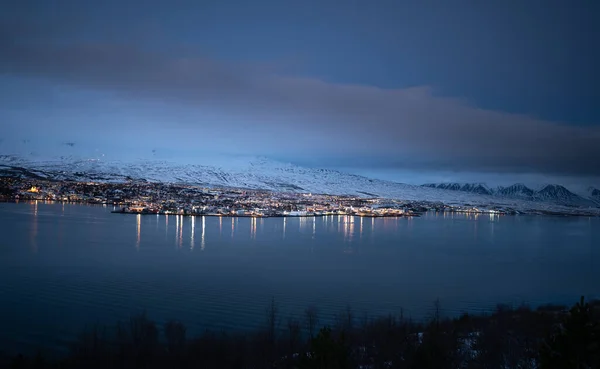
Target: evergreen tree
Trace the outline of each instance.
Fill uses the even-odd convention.
[[[543,369],[563,369],[570,368],[577,369],[600,368],[600,338],[598,321],[594,321],[590,305],[581,297],[580,302],[575,305],[561,324],[556,329],[545,341],[540,352],[540,367]]]

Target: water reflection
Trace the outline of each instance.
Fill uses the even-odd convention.
[[[137,214],[136,217],[136,248],[138,251],[140,247],[141,237],[141,214]]]
[[[223,217],[219,216],[219,238],[221,238],[222,234],[222,218]]]
[[[345,243],[344,249],[344,253],[354,253],[354,248],[352,243],[353,239],[354,229],[354,216],[345,216],[343,220],[343,232]]]
[[[202,216],[202,224],[201,241],[201,250],[203,251],[205,248],[205,216]]]
[[[176,230],[175,241],[175,245],[178,245],[179,243],[179,216],[177,215],[175,215],[176,219]]]
[[[231,219],[231,237],[233,240],[234,236],[234,225],[235,219],[233,216]]]
[[[251,229],[250,233],[251,239],[255,239],[256,235],[256,219],[255,217],[251,217]]]
[[[252,296],[292,293],[289,304],[303,309],[307,300],[332,301],[331,317],[356,294],[356,302],[378,300],[364,308],[380,309],[384,306],[399,307],[407,303],[373,287],[384,283],[387,290],[398,290],[415,304],[424,299],[423,308],[429,307],[430,296],[442,295],[452,304],[452,312],[463,308],[461,296],[485,296],[463,304],[471,307],[478,303],[493,303],[539,290],[540,281],[550,280],[535,298],[547,300],[571,287],[587,294],[598,294],[598,288],[591,281],[598,279],[599,239],[599,218],[581,218],[576,221],[546,217],[516,217],[481,215],[475,222],[481,232],[478,243],[473,243],[474,215],[455,214],[456,221],[450,220],[451,215],[442,213],[396,219],[327,216],[321,219],[307,219],[306,234],[298,236],[294,218],[255,219],[255,238],[266,246],[285,246],[283,250],[275,247],[247,248],[242,245],[251,245],[245,219],[235,241],[237,246],[216,250],[210,249],[200,257],[188,258],[173,248],[173,236],[163,239],[163,230],[151,226],[153,215],[107,215],[105,221],[93,223],[80,222],[90,215],[104,216],[108,209],[65,205],[65,217],[60,217],[62,206],[30,203],[18,205],[14,215],[5,206],[7,226],[7,241],[2,246],[8,249],[13,247],[42,269],[27,277],[36,282],[13,288],[14,301],[21,299],[19,290],[42,301],[58,286],[65,299],[55,305],[58,310],[73,303],[75,310],[93,301],[99,310],[127,314],[130,308],[120,290],[104,283],[105,276],[114,275],[134,300],[161,312],[184,311],[186,306],[195,306],[208,315],[234,305],[242,307],[252,302]],[[187,251],[205,249],[207,229],[205,217],[189,219],[191,231],[184,237]],[[61,278],[59,286],[55,276],[61,272],[62,260],[69,264],[88,262],[79,268],[86,283],[97,287],[88,292],[68,278]],[[218,288],[208,294],[206,285],[197,283],[182,287],[175,281],[153,274],[154,270],[164,271],[165,275],[184,274],[195,280],[213,277]],[[19,281],[13,272],[28,273],[30,268],[10,268],[11,258],[0,258],[0,263],[7,279]],[[254,271],[271,267],[278,262],[277,274],[268,281]],[[173,298],[155,299],[138,282],[148,279],[154,293]],[[141,251],[141,218],[146,220],[143,252],[131,250],[131,241]],[[132,262],[139,266],[141,262],[151,267],[138,269],[133,279],[126,272]],[[232,238],[235,234],[235,219],[219,218],[219,229],[225,234],[223,223],[231,222]],[[195,222],[201,222],[201,245],[196,249]],[[214,221],[208,218],[213,246],[220,246],[215,241]],[[104,246],[81,249],[82,243],[87,241]],[[346,236],[345,245],[335,220],[341,223]],[[165,231],[176,222],[165,215]],[[136,239],[132,241],[130,225],[135,222]],[[409,278],[416,280],[414,287],[401,282]],[[31,250],[36,243],[43,250],[33,255]],[[91,253],[89,258],[81,259],[79,250]],[[241,318],[260,320],[260,313]],[[90,263],[106,269],[87,270]],[[288,220],[291,228],[290,238],[285,234]],[[361,222],[354,230],[351,220]],[[314,248],[314,257],[304,257]],[[238,283],[248,277],[248,286]],[[60,237],[64,238],[64,246],[59,249]],[[178,240],[181,219],[177,219]],[[305,245],[310,232],[314,238]],[[137,254],[138,258],[129,258],[130,253]],[[50,220],[49,212],[58,215]],[[126,223],[126,228],[118,227],[119,223]],[[431,277],[432,264],[436,275]],[[219,290],[232,293],[219,294]]]
[[[344,239],[348,241],[348,242],[352,242],[354,231],[354,216],[345,216],[343,220],[343,227]]]
[[[313,241],[315,239],[316,231],[316,217],[313,217],[313,220],[312,237]]]
[[[169,221],[169,216],[167,213],[165,216],[165,238],[168,238],[168,233],[169,225],[168,227]]]
[[[179,248],[181,248],[183,244],[183,226],[184,220],[182,215],[178,217],[180,217],[179,224],[179,244],[178,243]]]
[[[195,226],[195,216],[192,216],[191,219],[191,227],[190,246],[190,250],[193,250],[195,245],[194,244]]]
[[[371,218],[371,237],[375,236],[374,235],[375,225],[375,218],[373,218],[375,217]]]
[[[36,200],[33,204],[33,216],[31,230],[31,248],[33,253],[37,253],[38,249],[37,241],[38,227],[38,221],[37,217],[38,213],[38,203]]]
[[[303,228],[306,228],[307,218],[305,217],[300,217],[299,220],[299,232],[302,233]]]
[[[286,233],[286,229],[287,217],[284,217],[283,220],[283,239],[285,239]]]
[[[360,217],[360,222],[359,235],[359,239],[362,239],[363,229],[363,223],[364,217]]]

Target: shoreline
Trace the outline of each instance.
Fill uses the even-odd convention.
[[[581,297],[577,304],[508,305],[498,304],[493,310],[447,316],[438,299],[433,303],[431,315],[416,321],[402,312],[361,316],[349,306],[334,317],[323,316],[318,306],[308,305],[303,314],[289,315],[287,326],[277,324],[284,316],[274,298],[266,307],[265,320],[250,330],[222,330],[210,328],[195,332],[187,329],[186,324],[193,327],[193,322],[184,322],[167,318],[161,323],[142,312],[132,312],[127,320],[81,327],[79,332],[72,331],[61,342],[57,340],[34,344],[30,347],[14,345],[0,352],[0,366],[25,367],[45,367],[49,366],[13,365],[39,362],[65,368],[97,367],[100,362],[105,367],[181,368],[198,367],[267,367],[278,368],[301,367],[313,368],[322,366],[309,365],[314,357],[336,358],[349,365],[333,367],[372,368],[372,362],[392,363],[402,354],[402,363],[412,363],[411,367],[432,367],[424,365],[439,357],[455,361],[458,367],[470,367],[469,364],[488,363],[504,364],[506,355],[510,355],[512,361],[524,364],[541,361],[547,354],[542,348],[544,343],[551,343],[562,334],[552,327],[580,320],[580,311],[590,311],[584,322],[590,343],[599,341],[593,335],[594,325],[599,323],[600,301]],[[574,339],[573,332],[567,330],[565,338]],[[431,352],[432,344],[436,344],[437,351]],[[393,350],[389,350],[389,343],[393,343]]]
[[[284,214],[280,215],[245,215],[223,214],[187,214],[175,213],[153,212],[117,211],[119,210],[115,210],[110,213],[117,214],[149,215],[167,215],[165,216],[173,215],[177,216],[202,217],[209,217],[234,218],[307,218],[333,216],[353,216],[367,218],[392,218],[415,217],[420,217],[420,214],[413,214],[381,215],[371,215],[349,214],[318,214],[296,215],[288,215]]]
[[[413,213],[410,215],[378,215],[374,216],[370,215],[346,214],[328,214],[316,215],[318,217],[334,215],[350,215],[367,218],[404,217],[419,217],[424,213],[429,212],[455,214],[493,215],[498,216],[539,216],[562,217],[581,217],[596,218],[600,217],[600,212],[582,213],[569,213],[550,210],[530,210],[510,212],[492,211],[445,210],[429,209],[421,213]],[[126,204],[105,203],[99,202],[73,201],[52,200],[44,199],[12,199],[0,198],[0,203],[32,203],[36,202],[79,205],[98,206],[122,206]],[[228,214],[224,215],[212,214],[199,214],[195,216],[245,217],[263,218],[272,217],[288,217],[292,218],[301,217],[313,217],[314,215],[280,215],[262,216],[240,215],[232,215]],[[124,214],[131,214],[154,215],[158,213],[126,212]],[[192,216],[192,214],[171,214],[159,213],[159,215],[177,215]],[[111,213],[124,213],[120,211],[111,211]]]

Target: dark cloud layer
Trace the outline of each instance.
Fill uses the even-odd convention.
[[[479,109],[465,101],[437,96],[435,90],[426,86],[402,89],[384,89],[368,86],[330,83],[321,80],[276,74],[255,66],[235,64],[188,56],[176,57],[169,54],[144,50],[131,45],[103,44],[88,42],[56,42],[42,37],[39,32],[4,27],[0,29],[0,75],[36,77],[86,88],[114,91],[132,98],[156,98],[177,103],[183,102],[196,110],[208,106],[236,116],[232,130],[248,124],[258,124],[262,135],[256,145],[266,152],[280,144],[283,135],[292,139],[287,152],[280,154],[325,164],[352,160],[355,165],[374,168],[406,168],[500,172],[524,172],[584,176],[600,176],[600,129],[596,126],[574,126],[537,119],[533,117]],[[187,123],[192,130],[207,128],[201,123]],[[292,124],[302,128],[289,129]]]

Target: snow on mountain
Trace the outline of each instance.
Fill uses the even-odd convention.
[[[544,185],[544,187],[534,193],[534,198],[539,201],[552,201],[556,203],[565,205],[586,207],[599,205],[593,199],[580,196],[572,192],[563,186],[554,184]]]
[[[493,191],[484,184],[478,183],[474,184],[466,184],[461,187],[461,191],[475,193],[485,195],[492,195]]]
[[[493,191],[484,184],[482,183],[469,183],[465,184],[453,183],[441,183],[437,184],[433,183],[423,185],[423,186],[433,188],[449,190],[456,191],[468,192],[483,195],[492,195]]]
[[[105,161],[94,159],[57,158],[33,161],[14,156],[5,155],[0,157],[0,170],[15,175],[35,176],[48,179],[65,180],[122,181],[129,179],[134,179],[158,182],[172,182],[255,189],[264,189],[276,191],[345,194],[373,197],[386,197],[413,200],[447,201],[452,204],[474,199],[464,194],[423,188],[416,186],[374,179],[327,169],[304,168],[291,164],[278,162],[263,158],[235,159],[227,163],[223,162],[221,166],[201,165],[187,165],[164,161],[139,160],[134,162]]]
[[[599,201],[600,201],[600,189],[595,188],[593,187],[589,187],[587,191],[588,196],[592,199]]]
[[[535,191],[529,188],[522,183],[518,183],[507,187],[500,187],[496,190],[495,194],[499,196],[503,196],[508,197],[524,199],[529,200],[533,200],[534,198]]]
[[[505,187],[499,187],[493,190],[488,187],[484,184],[477,183],[469,184],[447,183],[434,184],[430,183],[422,186],[433,188],[443,189],[489,195],[496,197],[520,199],[530,201],[540,201],[569,206],[576,206],[587,207],[599,205],[593,195],[593,191],[590,192],[589,198],[582,197],[570,191],[565,187],[560,185],[554,184],[545,185],[538,190],[534,190],[520,183]]]
[[[564,210],[560,203],[551,203],[539,201],[525,201],[515,198],[498,196],[484,184],[442,185],[419,186],[374,179],[333,170],[302,167],[287,163],[283,163],[264,158],[237,158],[219,161],[219,165],[197,164],[191,165],[162,160],[111,161],[94,158],[90,159],[72,156],[66,156],[43,159],[39,157],[35,160],[11,155],[0,155],[0,175],[23,176],[56,180],[66,180],[118,182],[129,180],[143,180],[154,182],[184,183],[218,187],[230,187],[254,189],[262,189],[285,192],[343,194],[367,197],[380,197],[404,200],[421,201],[440,201],[450,205],[501,206],[521,210]],[[546,189],[542,194],[544,199],[551,199],[554,195],[566,200],[573,198],[559,187]]]
[[[577,201],[581,198],[567,189],[563,186],[554,184],[550,184],[545,186],[540,190],[535,193],[535,198],[542,200],[557,200],[567,202]]]
[[[425,184],[422,186],[426,187],[442,189],[454,191],[460,191],[462,186],[460,184],[456,183],[441,183],[437,184],[433,183],[428,183],[430,184]]]

